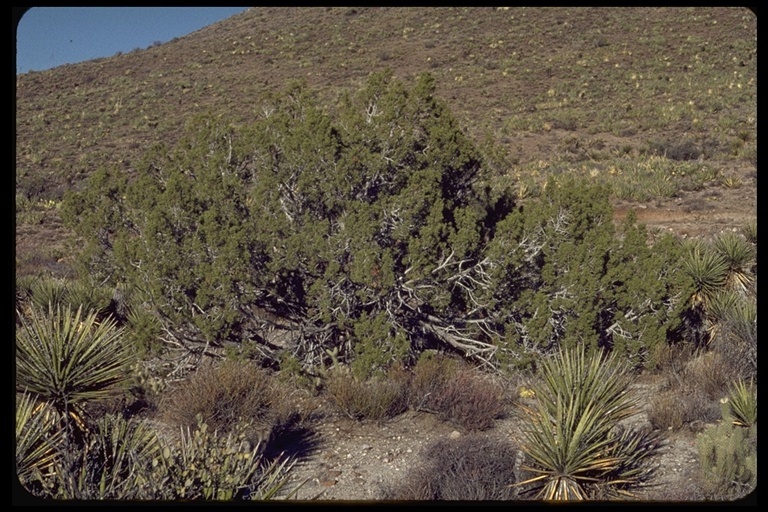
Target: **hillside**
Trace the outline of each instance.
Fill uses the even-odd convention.
[[[16,190],[32,201],[60,199],[64,191],[104,163],[117,164],[129,171],[137,157],[155,141],[174,142],[189,115],[207,110],[240,125],[261,116],[264,95],[280,92],[291,80],[305,80],[332,109],[339,92],[356,88],[370,73],[388,68],[407,81],[426,71],[435,75],[439,95],[446,100],[469,134],[480,140],[487,136],[505,150],[498,169],[522,183],[524,177],[567,171],[602,172],[641,155],[665,154],[673,159],[704,161],[715,175],[737,186],[685,191],[647,203],[640,219],[668,228],[663,219],[674,209],[690,235],[717,231],[718,227],[734,227],[748,219],[754,208],[756,145],[756,17],[743,8],[556,8],[271,8],[255,8],[168,43],[107,58],[16,76]],[[18,226],[21,236],[57,233],[58,222],[46,214],[33,228]],[[622,209],[638,203],[630,197]],[[27,242],[16,240],[23,252]]]
[[[99,315],[115,314],[127,329],[114,345],[141,353],[134,365],[114,370],[127,387],[108,400],[83,399],[85,423],[104,417],[136,420],[169,443],[198,413],[226,412],[211,429],[232,427],[235,417],[253,420],[247,439],[271,459],[283,453],[296,458],[286,493],[303,483],[297,499],[364,500],[403,496],[453,472],[451,458],[470,463],[443,484],[443,491],[479,492],[472,463],[504,485],[523,478],[504,442],[521,443],[533,403],[540,403],[543,342],[603,337],[611,351],[643,362],[620,372],[638,406],[609,432],[636,431],[638,465],[656,468],[635,497],[647,500],[695,500],[730,495],[702,477],[700,440],[718,424],[735,429],[723,415],[736,378],[756,374],[756,259],[757,143],[757,26],[755,14],[744,8],[297,8],[257,7],[166,44],[16,77],[16,255],[17,352],[38,339],[30,333],[35,309],[50,302],[96,304]],[[247,198],[239,180],[217,190],[220,167],[207,164],[208,144],[179,166],[210,198],[206,219],[178,238],[186,242],[202,232],[209,246],[162,241],[163,224],[141,224],[153,184],[137,172],[141,158],[157,142],[173,147],[196,114],[211,114],[240,129],[271,114],[273,102],[294,80],[304,81],[327,113],[346,112],[340,95],[358,91],[371,75],[386,69],[410,86],[425,72],[434,76],[435,96],[445,101],[487,167],[482,179],[509,191],[508,200],[476,210],[437,207],[439,227],[451,234],[451,254],[413,271],[414,261],[450,238],[428,230],[364,237],[382,208],[365,194],[356,196],[358,211],[328,214],[328,232],[287,240],[296,218],[272,192],[284,185],[254,171]],[[105,166],[126,174],[131,185],[112,195],[124,203],[131,236],[102,239],[125,266],[146,272],[143,283],[156,283],[153,265],[201,271],[203,285],[228,292],[195,295],[170,280],[155,292],[157,311],[135,307],[122,284],[105,280],[97,286],[72,279],[76,255],[94,240],[73,243],[61,218],[87,219],[120,176],[113,174],[90,189],[89,203],[61,202],[68,190],[83,189],[89,176]],[[392,318],[399,329],[444,341],[466,340],[450,333],[497,324],[510,326],[500,345],[518,343],[537,358],[504,364],[504,373],[486,374],[440,344],[420,354],[421,365],[387,367],[386,379],[355,376],[354,360],[363,360],[368,346],[391,346],[408,337],[389,337]],[[464,239],[491,242],[482,250],[498,260],[532,249],[522,272],[511,263],[491,303],[481,305],[473,294],[491,282],[481,259],[467,270],[452,248]],[[569,223],[537,197],[558,197],[549,181],[572,175],[588,183],[557,189],[601,228],[561,237]],[[391,208],[393,226],[401,222],[396,206],[418,204],[424,183],[456,184],[449,160],[429,159],[422,169],[409,163],[390,168],[406,176],[439,176],[441,181],[420,181]],[[295,332],[321,364],[303,367],[289,350],[259,360],[259,344],[282,347],[281,331]],[[265,308],[292,297],[287,278],[306,268],[307,295],[296,293],[313,310]],[[722,263],[720,280],[684,239],[703,238],[702,254],[733,249],[732,266]],[[143,487],[126,485],[123,496],[190,496],[159,478]],[[750,444],[726,443],[746,480],[734,484],[738,492],[750,490]],[[370,246],[400,251],[397,264],[364,266]],[[237,317],[205,331],[205,344],[186,335],[221,312]],[[617,224],[633,211],[650,230],[623,228],[615,238],[610,213]],[[550,229],[552,250],[542,257],[527,235]],[[309,183],[337,191],[322,159]],[[674,274],[703,276],[698,294],[671,280]],[[415,291],[439,285],[452,292],[421,304]],[[366,170],[347,154],[335,166],[355,176]],[[367,125],[365,100],[344,137]],[[47,375],[50,360],[36,358],[26,376]],[[207,249],[218,266],[188,264]],[[76,229],[84,238],[103,229],[84,221]],[[192,311],[178,334],[171,314]],[[348,318],[330,321],[324,313],[345,306]],[[217,179],[207,182],[193,167],[200,161]],[[247,280],[226,262],[249,262]],[[438,107],[429,110],[437,127],[449,117]],[[250,229],[223,231],[220,219],[233,219],[229,228],[251,223]],[[179,218],[195,209],[170,202]],[[132,252],[138,238],[155,252]],[[262,216],[282,209],[289,221]],[[262,300],[275,282],[275,303]],[[298,148],[311,138],[297,129]],[[330,288],[336,296],[310,303]],[[445,278],[439,271],[450,266],[460,270]],[[403,271],[392,279],[381,268]],[[716,290],[719,303],[703,303]],[[417,123],[402,132],[421,134]],[[240,293],[242,281],[257,291]]]

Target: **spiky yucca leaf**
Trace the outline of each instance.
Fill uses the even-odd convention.
[[[694,306],[702,306],[707,307],[713,296],[726,285],[728,276],[728,264],[720,254],[700,244],[694,244],[691,248],[683,262],[685,272],[693,279],[695,288],[691,299]]]
[[[33,393],[43,400],[49,401],[60,412],[73,415],[77,421],[78,409],[84,402],[110,397],[116,386],[127,379],[133,357],[126,344],[122,343],[122,329],[117,329],[111,321],[96,322],[95,312],[84,316],[80,308],[73,314],[69,307],[59,307],[46,313],[32,311],[28,317],[22,317],[22,326],[16,333],[17,390]]]
[[[715,251],[722,257],[726,264],[728,269],[726,283],[738,290],[745,292],[750,289],[754,281],[754,276],[750,270],[755,260],[755,250],[753,245],[745,239],[737,234],[732,232],[726,232],[719,235],[715,240]]]
[[[757,230],[756,221],[751,221],[743,226],[739,231],[743,234],[747,241],[753,244],[757,244]]]
[[[750,427],[757,422],[757,391],[753,381],[748,384],[743,380],[739,380],[731,385],[729,391],[727,404],[733,424],[737,426]]]
[[[51,278],[39,278],[32,283],[31,288],[31,300],[32,304],[41,310],[45,310],[51,307],[54,309],[65,303],[65,299],[67,292],[67,282],[61,279]]]
[[[63,438],[64,432],[57,425],[55,413],[49,403],[36,401],[33,396],[27,393],[17,394],[16,409],[16,469],[19,480],[22,484],[28,483],[33,480],[42,478],[55,463],[59,455],[58,448]]]
[[[724,323],[736,337],[745,342],[756,345],[757,339],[757,310],[755,301],[748,298],[742,298],[735,303],[733,307],[726,311],[724,318]]]
[[[528,426],[524,429],[525,437],[522,450],[534,461],[527,469],[538,475],[517,485],[536,484],[540,486],[539,497],[552,500],[587,498],[589,485],[629,485],[639,482],[643,475],[637,469],[637,463],[644,457],[639,452],[640,448],[623,450],[615,445],[626,440],[611,434],[618,422],[636,412],[637,401],[628,394],[629,379],[627,367],[618,363],[613,356],[604,357],[598,351],[587,357],[584,347],[569,351],[562,351],[551,359],[545,360],[541,369],[541,384],[535,386],[536,407],[528,410]]]
[[[69,304],[72,309],[82,306],[83,312],[98,312],[107,307],[110,302],[111,292],[94,284],[82,281],[74,281],[68,285],[63,300],[65,304]]]

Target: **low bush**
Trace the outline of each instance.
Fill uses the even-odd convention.
[[[325,392],[336,408],[345,415],[356,420],[367,420],[382,421],[393,417],[408,409],[408,391],[407,382],[400,378],[388,378],[393,375],[393,370],[388,371],[387,376],[376,376],[365,379],[361,379],[342,368],[337,368],[332,371],[326,383]]]
[[[463,362],[459,360],[439,353],[425,352],[421,356],[412,370],[409,393],[409,405],[416,410],[420,410],[433,400],[434,396],[443,390],[456,375]]]
[[[242,499],[263,500],[271,498],[284,486],[293,463],[289,459],[266,461],[260,453],[261,446],[250,443],[248,439],[248,423],[237,423],[228,434],[210,430],[200,417],[195,427],[183,429],[180,443],[164,446],[160,456],[152,461],[151,481],[164,482],[164,486],[154,485],[151,498],[167,500],[235,500]]]
[[[437,391],[427,403],[436,413],[441,420],[451,422],[468,431],[479,431],[491,428],[494,424],[494,420],[502,416],[505,410],[505,403],[501,387],[475,370],[466,369],[461,371],[443,387]]]
[[[725,422],[709,428],[699,435],[697,442],[701,466],[700,476],[706,497],[713,500],[731,500],[740,498],[755,489],[757,482],[757,463],[756,442],[757,432],[756,427],[744,428],[735,426],[729,422]]]
[[[472,434],[455,440],[449,439],[441,439],[427,446],[424,451],[421,463],[411,469],[403,479],[383,491],[383,499],[394,500],[465,500],[516,500],[516,463],[519,451],[515,445],[487,438],[479,434]]]
[[[651,400],[648,416],[649,421],[654,428],[662,430],[678,430],[695,422],[711,422],[717,419],[719,415],[719,408],[716,401],[712,401],[702,391],[690,386],[678,386],[656,394]]]
[[[203,367],[190,377],[170,389],[164,396],[159,405],[161,417],[169,423],[186,428],[192,428],[198,423],[198,415],[213,430],[229,433],[240,421],[244,421],[250,425],[250,434],[255,441],[269,438],[277,420],[273,407],[275,395],[269,375],[263,370],[247,362],[225,361],[220,364]]]

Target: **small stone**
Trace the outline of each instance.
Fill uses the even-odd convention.
[[[455,430],[451,432],[448,437],[451,439],[457,439],[461,437],[461,433]]]
[[[406,453],[412,453],[412,449],[410,448],[409,447],[406,451]]]

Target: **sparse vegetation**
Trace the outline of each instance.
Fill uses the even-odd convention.
[[[404,501],[429,500],[456,501],[496,501],[517,499],[518,495],[514,485],[516,481],[516,461],[518,457],[518,449],[512,444],[483,438],[475,435],[468,435],[455,440],[444,440],[433,443],[425,448],[421,465],[410,470],[402,479],[383,491],[381,499]]]
[[[700,480],[681,483],[674,498],[734,499],[756,487],[757,280],[756,213],[749,210],[756,186],[756,18],[742,8],[454,8],[254,8],[216,28],[106,59],[16,76],[16,466],[20,483],[35,496],[63,499],[264,499],[293,496],[286,483],[297,457],[313,456],[311,422],[343,419],[363,429],[418,414],[471,434],[432,443],[405,479],[385,489],[387,499],[493,500],[627,497],[652,475],[659,430],[671,438],[699,431]],[[496,421],[513,418],[513,402],[527,411],[522,447],[493,438]],[[659,383],[645,405],[646,429],[633,428],[638,410],[630,380],[643,374]]]

